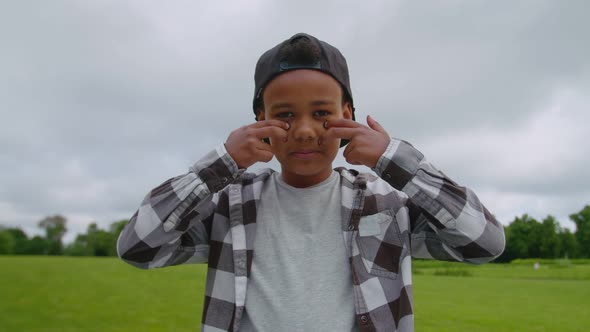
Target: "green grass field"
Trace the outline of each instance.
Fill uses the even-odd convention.
[[[147,271],[136,269],[115,258],[36,257],[14,256],[0,256],[0,331],[198,331],[202,307],[206,267],[202,265],[188,265]],[[590,263],[576,264],[563,261],[543,261],[539,270],[533,270],[531,260],[508,265],[490,264],[479,266],[441,262],[414,261],[415,331],[590,331]]]

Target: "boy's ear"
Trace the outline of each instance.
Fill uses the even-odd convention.
[[[349,102],[346,102],[344,106],[343,107],[343,117],[346,119],[352,119],[352,107]]]
[[[261,121],[265,120],[265,116],[264,111],[263,109],[257,109],[256,114],[256,119],[257,121]]]

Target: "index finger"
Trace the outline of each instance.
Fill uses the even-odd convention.
[[[350,140],[359,132],[358,128],[340,127],[331,127],[326,130],[325,138],[337,138]]]
[[[342,119],[338,119],[328,120],[326,122],[326,129],[333,127],[346,128],[357,128],[363,126],[363,125],[359,123],[349,119],[340,118]]]
[[[251,125],[249,126],[252,128],[262,128],[272,126],[279,127],[285,129],[289,129],[291,125],[287,122],[274,119],[269,119],[271,120],[264,120],[258,121]]]
[[[252,131],[255,136],[260,139],[267,138],[281,138],[286,137],[287,132],[285,128],[279,128],[275,126],[266,126],[268,127],[256,128],[252,130]]]

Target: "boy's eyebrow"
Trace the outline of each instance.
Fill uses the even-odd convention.
[[[330,100],[317,100],[310,103],[311,106],[327,106],[334,105],[335,103],[334,101]]]
[[[271,107],[271,111],[274,110],[282,108],[292,108],[292,104],[287,102],[283,102],[283,103],[272,104]]]

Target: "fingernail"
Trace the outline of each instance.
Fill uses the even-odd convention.
[[[328,120],[327,120],[323,123],[323,126],[326,130],[328,127]]]
[[[290,123],[289,122],[285,122],[286,126],[286,129],[289,130],[290,128]]]
[[[288,140],[287,136],[286,138],[285,136],[282,140],[283,142],[287,142]]]

